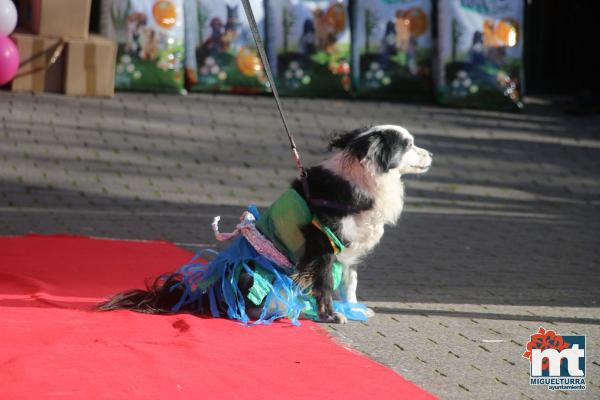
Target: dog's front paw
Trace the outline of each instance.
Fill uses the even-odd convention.
[[[319,318],[320,322],[328,323],[345,324],[349,321],[348,320],[347,317],[343,314],[336,312],[335,313],[327,315],[319,315]]]
[[[343,314],[339,313],[336,312],[334,315],[335,319],[335,323],[344,324],[345,324],[348,322],[348,318]]]
[[[364,311],[362,311],[365,316],[369,318],[375,316],[375,311],[372,309],[367,307]]]

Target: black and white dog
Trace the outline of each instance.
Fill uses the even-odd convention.
[[[333,155],[320,164],[307,170],[308,196],[300,178],[294,181],[291,186],[304,198],[319,221],[331,229],[347,248],[336,255],[327,236],[311,223],[302,229],[305,239],[304,253],[296,265],[299,280],[311,288],[317,300],[319,319],[325,322],[346,323],[346,317],[333,311],[333,286],[332,269],[335,258],[345,265],[343,280],[343,297],[350,302],[357,302],[357,267],[362,258],[378,244],[384,232],[384,226],[396,224],[403,207],[404,188],[400,178],[405,174],[418,174],[426,172],[432,164],[432,154],[414,145],[414,138],[405,128],[394,125],[380,125],[335,135],[328,146]],[[119,294],[99,306],[102,311],[123,308],[152,313],[168,312],[178,300],[178,294],[168,290],[178,278],[153,287],[146,291],[137,290]],[[243,292],[252,286],[251,278],[241,276],[240,287]],[[258,309],[246,309],[249,315],[259,315]]]
[[[357,303],[357,265],[379,242],[384,232],[384,226],[396,223],[403,209],[404,189],[401,176],[405,174],[417,174],[426,172],[432,164],[432,154],[414,145],[414,138],[405,128],[394,125],[381,125],[356,130],[336,136],[330,141],[329,150],[337,150],[331,157],[317,166],[308,169],[309,192],[311,197],[327,200],[348,206],[347,211],[336,208],[311,207],[314,214],[344,242],[347,248],[335,257],[346,266],[343,279],[343,288],[346,300]],[[318,302],[320,319],[329,322],[346,322],[344,316],[332,313],[331,267],[334,256],[323,234],[312,225],[306,228],[306,254],[297,267],[300,273],[306,270],[314,270],[313,290]],[[296,180],[292,187],[303,196],[301,181]]]

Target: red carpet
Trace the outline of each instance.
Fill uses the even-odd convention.
[[[144,278],[172,270],[190,259],[190,253],[164,242],[129,242],[65,236],[30,236],[0,238],[0,397],[8,399],[314,399],[431,399],[435,398],[388,369],[332,341],[322,329],[312,322],[304,321],[299,329],[284,323],[249,328],[228,320],[196,317],[188,315],[152,316],[123,311],[106,313],[93,312],[90,307],[106,294],[140,286]]]

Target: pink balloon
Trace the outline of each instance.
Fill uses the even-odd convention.
[[[6,36],[0,35],[0,86],[9,82],[13,79],[19,68],[19,63],[20,61],[18,49],[12,40]]]

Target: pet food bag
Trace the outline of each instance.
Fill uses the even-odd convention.
[[[439,58],[438,97],[440,102],[444,104],[468,107],[485,108],[504,110],[517,110],[523,107],[522,100],[523,0],[444,0],[439,2]]]
[[[350,24],[348,10],[348,0],[311,1],[307,0],[269,0],[267,9],[269,53],[270,62],[277,76],[278,88],[283,94],[305,96],[338,96],[347,94],[351,89],[350,44],[351,46]]]
[[[433,43],[431,29],[432,0],[356,0],[354,4],[353,44],[354,66],[353,73],[359,95],[365,97],[387,98],[411,100],[422,100],[431,98],[433,90],[432,77]]]
[[[184,33],[183,0],[105,0],[108,4],[103,6],[109,10],[109,20],[101,22],[103,33],[111,37],[117,42],[118,48],[115,85],[117,89],[140,91],[153,91],[180,92],[184,91],[184,72],[183,68],[184,52]]]
[[[246,93],[256,93],[268,91],[268,83],[242,4],[240,0],[197,0],[197,10],[194,22],[197,27],[197,37],[192,41],[187,41],[187,46],[193,49],[197,62],[197,82],[191,89],[195,91],[212,91]],[[262,0],[252,0],[250,3],[262,37],[264,37],[264,5]]]
[[[195,51],[197,46],[197,42],[199,35],[198,31],[197,14],[197,0],[184,0],[184,44],[184,52],[185,85],[188,90],[192,87],[197,84],[197,63]]]

